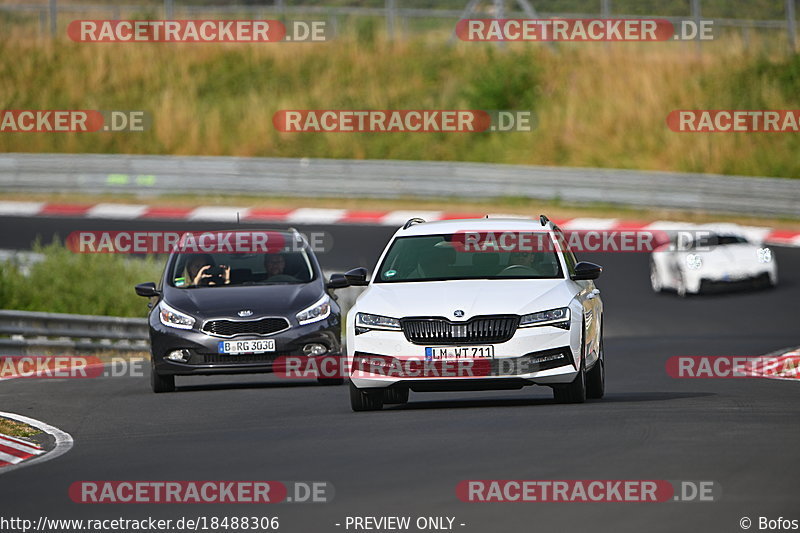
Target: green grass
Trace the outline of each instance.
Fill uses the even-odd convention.
[[[14,437],[29,438],[41,433],[41,431],[26,424],[4,418],[0,418],[0,434]]]
[[[7,309],[95,315],[142,317],[147,311],[145,299],[136,295],[133,288],[138,283],[158,280],[163,268],[163,259],[152,257],[144,259],[131,258],[116,254],[77,254],[70,251],[57,242],[44,246],[37,245],[34,251],[44,255],[44,260],[33,264],[27,276],[16,262],[0,262],[0,309]]]
[[[549,48],[530,43],[514,43],[502,49],[479,43],[446,44],[448,33],[431,31],[417,38],[395,43],[384,41],[381,26],[365,23],[338,41],[314,44],[232,45],[85,44],[32,38],[16,33],[0,42],[0,107],[7,109],[142,109],[153,115],[151,130],[141,133],[54,134],[26,133],[0,134],[0,151],[117,153],[444,160],[665,170],[788,177],[800,177],[800,134],[678,134],[667,129],[664,118],[674,109],[753,107],[792,109],[800,107],[797,56],[789,56],[781,39],[758,39],[747,49],[736,34],[706,45],[701,56],[690,43],[582,43]],[[537,128],[532,132],[466,134],[462,133],[279,133],[272,126],[272,117],[278,109],[521,109],[535,112]],[[487,196],[503,196],[503,191],[487,189]]]

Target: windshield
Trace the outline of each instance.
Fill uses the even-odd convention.
[[[711,248],[717,246],[721,246],[737,244],[744,244],[748,242],[744,237],[736,235],[708,235],[697,239],[692,246],[694,248]]]
[[[458,246],[453,244],[453,235],[429,235],[397,238],[392,244],[377,272],[375,283],[481,279],[548,279],[563,278],[562,271],[557,254],[553,251],[521,252],[469,252]]]
[[[314,279],[314,270],[309,257],[304,249],[293,251],[287,251],[271,253],[255,253],[251,254],[239,253],[185,253],[177,254],[171,266],[168,280],[171,286],[179,288],[213,287],[243,285],[291,284],[306,283]]]

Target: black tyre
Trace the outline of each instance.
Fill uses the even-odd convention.
[[[381,410],[383,406],[383,397],[384,391],[381,389],[358,389],[351,381],[350,386],[350,393],[351,407],[353,411],[368,411]]]
[[[554,397],[557,403],[584,403],[586,399],[586,374],[582,360],[579,371],[572,383],[565,385],[558,385],[553,387]]]
[[[404,387],[402,388],[395,388],[384,390],[383,401],[384,404],[404,404],[408,403],[409,397],[409,389]]]
[[[320,385],[327,386],[341,386],[344,382],[344,378],[318,378],[317,380]]]
[[[154,367],[151,367],[151,388],[154,393],[160,393],[175,392],[175,377],[172,375],[161,375],[157,373]]]
[[[586,396],[591,399],[601,399],[604,395],[604,384],[605,378],[604,359],[603,338],[601,333],[599,353],[599,358],[592,368],[586,373]]]
[[[656,265],[654,260],[651,259],[650,264],[650,277],[651,287],[654,292],[657,293],[663,292],[663,284],[660,279]]]

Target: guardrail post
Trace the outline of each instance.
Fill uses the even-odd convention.
[[[396,22],[397,8],[396,4],[396,0],[386,0],[385,7],[386,12],[386,16],[387,36],[390,41],[395,39]]]
[[[610,18],[611,14],[611,0],[601,0],[601,17],[604,18]]]
[[[691,6],[692,18],[695,24],[695,27],[698,31],[697,35],[695,36],[697,52],[699,56],[702,51],[702,42],[700,38],[700,34],[699,30],[700,26],[701,10],[700,0],[691,0]]]
[[[797,31],[795,9],[795,0],[786,0],[786,5],[787,27],[789,46],[792,53],[797,53]]]
[[[49,0],[49,7],[50,29],[51,37],[55,38],[57,35],[57,0]]]
[[[611,16],[611,0],[601,0],[601,18],[605,19],[609,19]],[[606,49],[610,49],[610,42],[606,40],[605,45]]]

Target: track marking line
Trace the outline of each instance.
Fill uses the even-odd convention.
[[[6,418],[29,425],[51,435],[54,439],[55,443],[55,447],[50,451],[36,455],[30,458],[21,460],[15,463],[7,458],[12,456],[0,452],[0,463],[4,462],[8,464],[0,464],[0,475],[21,468],[45,462],[56,458],[66,453],[73,447],[74,441],[71,435],[55,427],[35,419],[21,415],[5,412],[0,412],[0,417]],[[8,437],[3,436],[4,439]]]

